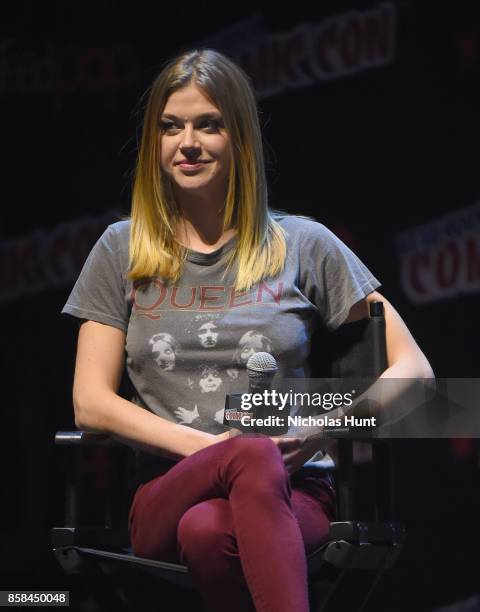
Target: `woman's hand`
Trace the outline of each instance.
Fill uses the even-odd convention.
[[[230,428],[230,429],[226,431],[219,434],[216,434],[212,435],[212,444],[216,444],[216,443],[224,441],[242,434],[243,432],[240,430],[234,428]]]
[[[316,442],[306,437],[298,436],[296,437],[271,437],[272,441],[277,445],[282,454],[285,466],[289,474],[292,474],[302,467],[305,462],[312,457],[319,448]]]
[[[282,455],[285,466],[289,474],[293,474],[303,466],[306,461],[312,457],[315,453],[326,445],[325,440],[310,438],[306,436],[298,436],[280,437],[272,437],[270,438],[278,447]],[[232,428],[227,431],[220,434],[212,435],[212,439],[211,444],[215,444],[243,434],[243,432],[234,428]],[[336,441],[330,440],[331,443]]]
[[[272,437],[270,438],[278,447],[282,455],[285,466],[289,474],[292,474],[302,467],[306,461],[312,457],[319,449],[323,447],[323,443],[319,440],[297,435],[298,436],[280,437]],[[211,444],[215,444],[243,434],[243,432],[234,428],[232,428],[227,431],[220,434],[212,435],[212,439]]]

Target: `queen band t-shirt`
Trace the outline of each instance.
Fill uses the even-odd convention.
[[[126,368],[135,391],[135,403],[168,420],[212,433],[224,432],[223,417],[226,393],[247,392],[246,362],[253,353],[264,351],[273,355],[279,366],[278,377],[299,378],[308,376],[307,361],[310,349],[310,338],[317,324],[334,331],[346,318],[352,305],[376,289],[380,284],[352,251],[324,226],[310,219],[287,215],[275,217],[286,233],[287,255],[283,271],[275,278],[267,277],[247,291],[235,291],[235,269],[226,272],[227,255],[237,242],[235,236],[213,253],[188,252],[182,274],[176,283],[165,283],[160,277],[135,283],[127,279],[130,229],[130,221],[120,221],[109,226],[93,248],[62,312],[73,316],[114,326],[126,332]]]

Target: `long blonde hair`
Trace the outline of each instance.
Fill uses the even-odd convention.
[[[227,270],[235,263],[237,267],[235,286],[237,290],[246,290],[267,276],[273,277],[282,271],[287,253],[284,232],[269,209],[261,134],[254,94],[246,74],[229,59],[217,51],[207,49],[185,53],[168,63],[153,83],[147,103],[133,189],[131,221],[129,279],[138,280],[159,275],[163,280],[175,282],[180,276],[186,255],[186,248],[175,239],[175,230],[180,212],[173,198],[170,180],[161,168],[158,136],[159,132],[159,119],[169,96],[174,92],[192,83],[198,86],[219,109],[230,141],[232,160],[229,174],[227,195],[224,210],[223,229],[235,228],[237,232],[236,246],[229,254]]]

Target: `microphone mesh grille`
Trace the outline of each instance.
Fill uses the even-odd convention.
[[[265,376],[274,374],[278,368],[275,358],[270,354],[266,352],[257,352],[248,359],[246,366],[249,377]]]

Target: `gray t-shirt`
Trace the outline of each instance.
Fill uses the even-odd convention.
[[[322,225],[309,219],[285,215],[276,218],[286,231],[287,255],[284,270],[278,277],[265,279],[245,293],[234,290],[234,269],[225,275],[226,254],[235,246],[236,236],[215,252],[206,254],[189,250],[181,278],[175,285],[164,283],[158,278],[142,283],[134,283],[127,279],[130,221],[123,221],[110,225],[92,250],[62,312],[83,319],[93,320],[116,327],[126,332],[126,367],[136,392],[135,402],[166,419],[213,433],[223,432],[223,413],[226,393],[247,391],[248,387],[245,365],[252,353],[263,351],[271,353],[279,363],[279,375],[285,378],[306,377],[311,335],[316,325],[322,324],[333,331],[345,320],[352,305],[377,288],[379,283],[357,257],[335,235]]]

